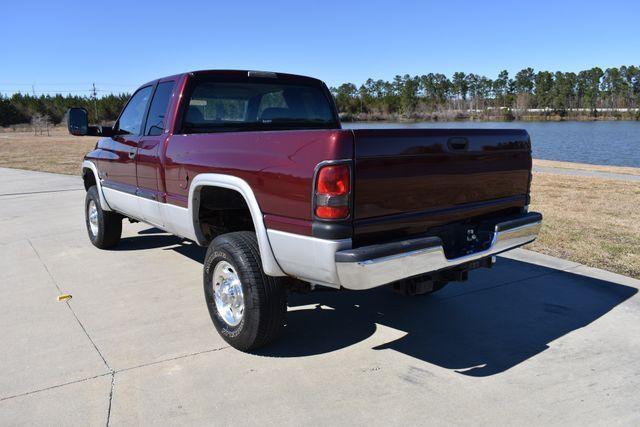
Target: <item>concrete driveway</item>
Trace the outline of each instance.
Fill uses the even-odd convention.
[[[368,292],[322,292],[292,296],[284,339],[256,355],[243,354],[227,346],[214,330],[204,304],[201,286],[203,249],[145,225],[125,223],[123,241],[116,251],[100,251],[89,244],[83,220],[83,191],[80,178],[0,168],[0,326],[3,340],[0,346],[0,424],[114,424],[197,424],[324,425],[347,424],[638,424],[640,420],[640,309],[637,280],[522,250],[501,258],[494,269],[474,272],[469,283],[451,285],[433,296],[402,298],[383,288]],[[73,294],[69,302],[57,302],[58,294]]]

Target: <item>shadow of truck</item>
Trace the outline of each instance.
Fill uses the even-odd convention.
[[[376,347],[376,350],[391,349],[444,368],[455,370],[464,375],[481,377],[493,375],[507,370],[547,349],[549,343],[575,330],[588,325],[638,292],[635,288],[510,259],[502,258],[494,269],[473,272],[469,282],[452,284],[430,296],[404,297],[395,295],[387,287],[365,292],[325,292],[291,296],[289,306],[305,306],[310,304],[315,308],[289,311],[285,336],[275,344],[263,350],[261,354],[284,357],[319,354],[345,347],[365,339],[375,332],[377,323],[407,333],[401,338]],[[514,280],[509,277],[523,272],[525,276]]]
[[[494,268],[473,271],[467,283],[453,283],[433,295],[406,297],[396,295],[387,287],[364,291],[345,291],[315,292],[306,295],[291,294],[284,336],[277,342],[259,351],[261,355],[279,357],[295,357],[327,353],[358,343],[374,334],[378,325],[383,325],[406,333],[402,338],[377,346],[376,350],[391,349],[430,363],[470,376],[484,377],[503,372],[547,349],[549,343],[575,330],[588,325],[638,292],[636,288],[512,259],[501,258]],[[202,263],[206,249],[169,235],[154,235],[155,229],[149,229],[144,236],[126,239],[120,250],[130,250],[164,247]]]

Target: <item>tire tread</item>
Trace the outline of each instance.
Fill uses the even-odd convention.
[[[108,249],[117,245],[121,239],[122,229],[122,216],[116,212],[106,211],[102,210],[100,203],[100,199],[97,187],[94,185],[87,190],[85,202],[85,219],[90,240],[93,245],[101,249]],[[88,204],[91,199],[96,203],[99,213],[100,220],[98,225],[99,229],[97,236],[93,236],[89,229],[88,220],[86,217]]]
[[[280,279],[266,275],[263,271],[260,253],[255,233],[247,231],[237,231],[218,236],[210,245],[205,262],[209,262],[211,252],[216,249],[226,250],[244,258],[243,269],[246,277],[242,281],[248,280],[247,286],[252,286],[250,309],[258,316],[254,320],[257,325],[257,329],[254,336],[247,340],[229,341],[228,337],[223,335],[224,339],[240,350],[247,351],[254,350],[275,340],[280,334],[283,328],[286,316],[286,289]],[[245,300],[245,314],[248,305]]]

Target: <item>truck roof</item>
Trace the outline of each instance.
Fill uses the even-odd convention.
[[[141,86],[145,86],[156,82],[176,79],[185,75],[205,75],[227,77],[243,77],[266,78],[274,78],[283,81],[296,82],[294,81],[319,84],[323,84],[322,80],[307,76],[275,72],[251,70],[239,70],[217,69],[212,69],[208,70],[199,70],[182,73],[164,77],[150,81]]]

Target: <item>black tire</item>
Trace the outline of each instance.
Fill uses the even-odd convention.
[[[224,340],[236,349],[243,351],[251,351],[274,341],[281,334],[285,321],[287,306],[287,295],[286,288],[280,279],[268,276],[262,271],[262,264],[255,233],[243,231],[219,235],[210,244],[205,257],[203,273],[203,281],[206,304],[215,327]],[[214,296],[214,272],[216,265],[224,260],[235,269],[240,282],[244,298],[244,310],[239,324],[232,326],[223,319],[217,309]]]
[[[91,186],[86,194],[85,203],[85,221],[87,230],[91,243],[98,248],[103,249],[107,249],[116,246],[120,241],[122,229],[122,216],[116,212],[104,211],[101,208],[99,195],[96,186]],[[97,232],[93,233],[90,221],[89,207],[92,202],[97,210]]]

